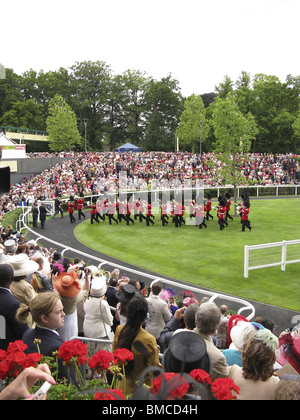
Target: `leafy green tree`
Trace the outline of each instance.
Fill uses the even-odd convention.
[[[146,121],[147,119],[146,133],[144,139],[144,150],[161,150],[170,151],[175,149],[175,135],[179,120],[179,117],[183,109],[182,105],[183,103],[182,97],[178,85],[178,81],[171,78],[171,74],[159,81],[151,80],[145,95]]]
[[[71,81],[75,94],[73,108],[81,123],[84,119],[88,119],[87,130],[87,138],[90,148],[94,150],[98,150],[102,148],[102,142],[109,131],[109,101],[111,74],[110,66],[101,61],[91,62],[93,61],[76,62],[71,68]]]
[[[300,106],[299,104],[299,108],[297,116],[294,122],[292,127],[294,131],[295,136],[299,139],[300,139]],[[299,150],[298,151],[299,153]]]
[[[4,113],[4,114],[0,120],[2,125],[6,126],[10,126],[31,129],[40,130],[44,131],[45,127],[44,108],[42,104],[38,104],[32,99],[28,99],[26,102],[18,101],[12,104],[12,106],[10,110]]]
[[[236,202],[236,194],[237,186],[242,181],[240,171],[240,162],[238,162],[236,158],[238,154],[246,154],[250,151],[251,141],[257,134],[257,127],[251,112],[245,117],[238,108],[233,94],[230,94],[224,99],[217,98],[212,118],[212,122],[214,129],[216,139],[215,150],[217,153],[221,153],[220,157],[223,161],[224,165],[221,174],[224,184],[232,184],[234,187],[234,202]]]
[[[74,112],[61,96],[55,95],[53,99],[50,101],[48,110],[49,114],[46,121],[49,140],[49,146],[51,151],[55,151],[70,150],[75,148],[81,144],[81,137],[77,127],[77,119]]]
[[[201,96],[193,94],[184,101],[184,109],[180,117],[180,122],[177,130],[177,134],[179,138],[179,142],[180,148],[185,147],[189,147],[194,154],[195,152],[195,146],[199,141],[199,148],[198,150],[202,151],[202,142],[206,139],[209,127],[205,122],[205,117],[206,111]]]
[[[230,77],[227,75],[225,75],[224,80],[224,81],[219,84],[220,85],[215,86],[215,89],[219,98],[226,98],[229,93],[233,92],[234,88],[234,84]]]

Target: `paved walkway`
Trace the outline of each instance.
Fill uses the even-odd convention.
[[[67,246],[71,247],[77,250],[104,260],[109,262],[109,264],[104,264],[102,268],[111,272],[116,264],[129,268],[138,270],[167,280],[171,280],[187,286],[187,291],[189,286],[195,286],[190,283],[184,282],[179,279],[171,278],[148,270],[142,269],[133,265],[97,252],[80,243],[76,238],[74,232],[75,224],[70,223],[68,215],[64,217],[56,216],[56,218],[47,220],[46,225],[46,229],[43,230],[39,228],[35,229],[36,235],[41,235]],[[252,304],[255,309],[255,315],[273,320],[276,326],[275,333],[278,336],[280,332],[289,327],[294,327],[300,323],[300,313],[275,306],[265,304],[243,298]],[[241,307],[230,301],[216,299],[215,301],[217,305],[224,303],[232,310],[236,310]],[[128,277],[134,278],[144,282],[149,285],[149,279],[131,275],[129,270]],[[41,240],[42,244],[49,248],[51,247],[61,251],[59,247]],[[83,259],[88,264],[98,265],[93,260]],[[80,255],[73,255],[69,252],[65,252],[67,257],[80,257]],[[196,294],[197,298],[200,299],[206,294]],[[36,239],[35,234],[29,233],[28,236]],[[89,211],[85,211],[86,216],[89,217]],[[212,289],[203,289],[212,292]],[[81,221],[75,221],[77,225]],[[243,313],[244,317],[249,314]],[[125,270],[121,274],[126,274]]]

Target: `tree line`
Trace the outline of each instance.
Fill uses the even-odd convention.
[[[169,75],[157,80],[140,71],[128,70],[122,74],[114,75],[110,66],[101,61],[78,61],[68,69],[61,68],[56,71],[38,72],[31,69],[18,76],[12,69],[5,69],[5,77],[0,78],[0,125],[47,131],[50,137],[50,150],[114,150],[120,145],[128,141],[140,147],[144,150],[173,151],[179,147],[179,151],[206,152],[220,150],[220,144],[223,150],[228,150],[228,141],[233,132],[238,150],[264,153],[300,153],[300,77],[287,76],[285,82],[281,82],[276,76],[259,74],[252,77],[244,71],[235,82],[227,74],[221,83],[215,86],[215,92],[206,93],[185,97],[181,94],[180,83]],[[243,125],[243,130],[234,126],[238,122]]]

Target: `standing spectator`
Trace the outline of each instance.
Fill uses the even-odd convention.
[[[0,264],[0,349],[1,349],[6,351],[9,343],[17,340],[21,340],[24,333],[28,328],[28,324],[23,324],[16,320],[16,313],[20,306],[20,301],[15,298],[10,291],[10,287],[13,281],[14,277],[14,271],[11,265],[7,264]]]
[[[128,363],[125,368],[126,378],[126,388],[125,392],[127,395],[133,393],[136,386],[136,382],[140,375],[147,367],[156,366],[160,366],[157,343],[153,335],[143,329],[143,325],[147,318],[148,308],[147,300],[141,295],[134,297],[130,302],[128,307],[126,324],[118,326],[114,338],[112,349],[114,351],[119,348],[125,348],[131,351],[134,355],[134,359]],[[152,382],[152,378],[147,377],[146,383],[149,387]]]
[[[65,315],[64,324],[61,328],[59,332],[60,336],[66,341],[70,339],[74,336],[78,336],[78,327],[77,306],[79,302],[84,301],[88,297],[89,289],[88,272],[86,272],[85,281],[85,290],[82,290],[77,272],[73,271],[69,273],[63,272],[57,276],[54,286],[58,292],[61,298],[63,305]]]
[[[115,332],[116,328],[119,324],[119,321],[116,319],[115,314],[116,310],[115,309],[119,301],[116,296],[117,291],[116,287],[118,284],[118,280],[116,276],[110,276],[106,293],[107,300],[108,304],[111,308],[111,312],[114,318],[112,328],[113,332]]]
[[[45,229],[45,224],[47,216],[47,210],[45,206],[45,203],[42,203],[39,208],[39,216],[41,224],[41,228],[44,229]]]
[[[64,217],[63,214],[62,203],[60,199],[58,198],[60,197],[56,197],[55,200],[55,212],[53,216],[54,219],[55,217],[58,213],[60,213],[62,218]]]
[[[148,323],[146,327],[146,331],[153,335],[157,339],[159,339],[160,334],[163,329],[165,325],[171,318],[171,312],[169,311],[168,304],[159,297],[159,295],[162,289],[162,284],[159,282],[153,282],[151,289],[151,295],[147,298],[149,310],[149,319]]]
[[[83,331],[85,337],[99,339],[111,339],[111,329],[113,322],[113,318],[108,303],[107,303],[105,294],[107,289],[106,280],[104,276],[93,276],[90,287],[90,295],[83,305],[85,316],[84,314]],[[105,346],[103,343],[89,343],[88,349],[90,355],[94,354]],[[107,350],[111,350],[111,346],[105,349]]]
[[[33,223],[33,227],[36,228],[38,227],[38,221],[39,211],[38,204],[37,200],[35,200],[32,206],[32,211]]]
[[[21,305],[21,306],[17,313],[17,319],[21,322],[25,322],[29,314],[31,314],[36,325],[34,329],[28,329],[23,335],[22,339],[28,347],[26,351],[28,353],[34,353],[40,351],[42,355],[52,357],[52,353],[57,350],[62,345],[64,341],[56,331],[63,326],[65,316],[61,300],[58,294],[54,292],[45,292],[37,295],[31,302],[29,306],[25,305]],[[67,366],[64,364],[62,359],[58,359],[58,379],[69,378],[69,372]],[[41,340],[37,347],[36,339]]]
[[[223,378],[228,376],[228,372],[227,368],[226,359],[222,352],[215,346],[212,336],[214,335],[220,322],[221,315],[218,307],[214,303],[210,302],[206,302],[201,304],[197,311],[196,316],[196,327],[194,331],[201,335],[204,340],[206,344],[207,350],[211,358],[212,364],[212,369],[211,376],[213,381],[217,378]]]

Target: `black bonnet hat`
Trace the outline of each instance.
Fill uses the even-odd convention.
[[[198,333],[190,331],[182,331],[174,334],[171,339],[168,347],[163,356],[163,368],[165,372],[183,372],[188,373],[194,369],[202,369],[211,374],[211,360],[206,348],[206,344],[203,338]]]

